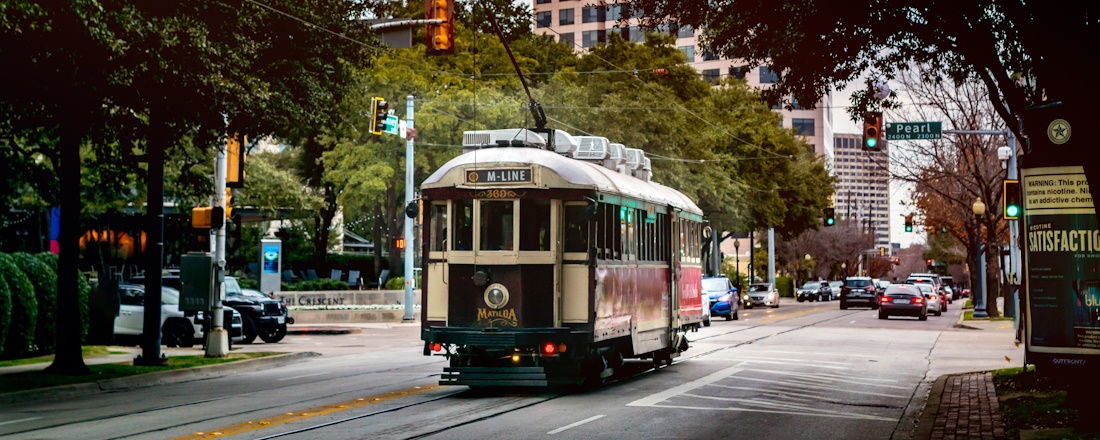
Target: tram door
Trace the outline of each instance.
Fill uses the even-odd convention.
[[[448,220],[456,217],[460,219],[468,217],[473,213],[463,212],[455,216],[449,216],[449,206],[447,201],[432,201],[430,207],[430,234],[429,253],[426,262],[427,295],[426,316],[427,321],[448,321],[449,299],[448,291],[449,273],[447,261],[449,243],[453,243],[452,225]],[[454,209],[462,209],[462,206],[456,205]]]
[[[561,258],[561,318],[562,325],[578,324],[583,325],[588,323],[591,312],[589,308],[590,275],[589,258],[590,223],[586,214],[587,202],[565,202],[561,210],[562,251]]]
[[[670,317],[669,315],[670,328],[676,329],[682,325],[681,320],[680,281],[681,275],[681,233],[680,210],[670,206],[667,217],[668,239],[666,242],[667,250],[669,257],[669,289]]]

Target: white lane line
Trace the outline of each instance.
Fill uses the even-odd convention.
[[[812,401],[816,398],[824,398],[825,396],[809,392],[792,393],[788,392],[773,390],[758,388],[732,386],[717,384],[712,384],[709,386],[735,390],[754,391],[764,394],[770,394],[780,396],[784,398],[796,400]]]
[[[792,391],[800,391],[798,387],[805,387],[810,389],[825,390],[849,393],[871,395],[896,398],[908,399],[909,396],[852,390],[848,388],[826,386],[811,384],[802,384],[789,382],[781,383],[774,380],[750,378],[739,376],[729,376],[732,378],[751,381],[767,383],[782,387],[792,388]]]
[[[44,417],[30,417],[32,418],[27,418],[8,421],[2,422],[0,422],[0,425],[5,425],[12,424],[29,421],[35,420],[43,418]]]
[[[801,411],[788,411],[763,409],[741,408],[704,407],[669,405],[654,405],[652,407],[662,408],[705,410],[734,411],[797,415],[836,418],[842,418],[866,420],[883,421],[897,423],[898,420],[884,417],[845,414],[837,413],[809,413]]]
[[[787,365],[804,366],[807,364],[804,362],[787,362],[779,361],[761,360],[749,358],[737,358],[752,364],[772,364]],[[853,368],[834,366],[820,365],[816,365],[815,368],[829,369],[836,370],[853,370]]]
[[[296,379],[305,378],[327,374],[327,372],[318,372],[320,373],[316,373],[296,376],[289,377],[278,379],[275,380],[277,381],[283,381]]]
[[[773,370],[757,370],[753,369],[745,371],[749,371],[799,377],[812,380],[845,383],[857,385],[868,385],[876,387],[883,387],[907,390],[911,387],[893,385],[879,384],[867,384],[862,381],[848,380],[833,378],[822,379],[819,375],[793,372],[785,372]]]
[[[605,417],[605,415],[597,415],[587,419],[576,422],[551,431],[547,432],[547,434],[556,434],[564,431],[599,419]]]
[[[851,323],[856,323],[856,321],[854,320],[852,321],[849,322]]]
[[[656,393],[629,403],[625,406],[652,406],[671,397],[702,387],[726,378],[742,370],[743,363],[741,363],[688,383],[682,384],[664,391]]]

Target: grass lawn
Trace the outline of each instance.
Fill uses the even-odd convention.
[[[202,355],[168,357],[168,366],[159,367],[145,366],[135,366],[130,363],[89,365],[90,374],[79,376],[57,375],[36,371],[0,375],[0,390],[11,392],[65,385],[91,382],[167,370],[182,369],[282,354],[273,352],[251,352],[249,353],[232,353],[224,358],[208,358]]]
[[[975,319],[973,316],[974,312],[973,310],[965,310],[963,320],[966,321],[1011,321],[1015,318],[1002,316],[995,318],[979,318]]]
[[[1042,436],[1038,438],[1067,438],[1071,439],[1090,438],[1100,438],[1097,432],[1082,432],[1082,416],[1095,425],[1095,415],[1091,410],[1084,413],[1077,407],[1067,404],[1068,381],[1058,380],[1036,373],[1033,366],[1026,371],[1022,368],[1014,368],[998,370],[992,373],[1000,406],[1000,410],[1008,438],[1019,438],[1021,430],[1071,429],[1077,432],[1050,432],[1048,436]]]
[[[0,361],[0,367],[4,367],[42,363],[53,361],[54,355],[47,355],[28,358],[14,359]],[[107,346],[93,345],[91,346],[82,346],[82,357],[86,358],[93,357],[106,356],[110,354],[124,354],[129,353],[124,351],[114,351],[108,350]]]

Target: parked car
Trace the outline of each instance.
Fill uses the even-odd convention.
[[[806,283],[796,291],[796,299],[798,302],[809,301],[831,301],[834,297],[832,290],[826,282],[812,281]]]
[[[769,306],[773,308],[779,307],[780,300],[778,292],[774,285],[767,283],[754,283],[749,285],[746,292],[742,298],[746,309],[750,309],[754,306]]]
[[[867,306],[874,310],[879,309],[881,295],[879,293],[877,287],[873,285],[871,277],[848,277],[841,289],[840,304],[840,309],[844,310],[854,305]]]
[[[191,347],[198,341],[204,341],[204,316],[202,312],[186,313],[179,310],[180,291],[172,287],[162,286],[161,305],[161,339],[163,344],[169,347]],[[119,285],[120,312],[114,323],[114,335],[124,337],[139,336],[143,333],[145,309],[144,305],[145,287],[137,284],[124,283]],[[230,347],[235,339],[239,341],[242,337],[241,315],[234,310],[228,309],[231,315],[229,327]]]
[[[910,284],[894,284],[889,287],[881,299],[881,304],[878,315],[879,319],[887,319],[891,316],[916,316],[920,320],[927,320],[928,305],[918,286]]]
[[[937,293],[932,285],[920,283],[921,284],[914,284],[920,291],[924,297],[929,311],[935,315],[938,316],[942,315],[942,312],[946,311],[946,301],[942,294]]]
[[[728,278],[723,276],[717,277],[708,277],[702,279],[702,289],[704,298],[709,298],[709,312],[710,316],[723,316],[728,320],[738,320],[738,310],[737,291]]]
[[[234,277],[225,277],[225,287],[226,297],[222,304],[237,310],[242,316],[243,321],[244,343],[251,343],[258,337],[266,343],[276,343],[282,340],[287,332],[287,325],[295,323],[293,318],[289,316],[287,307],[282,301],[274,299],[255,289],[242,289]]]
[[[170,347],[192,347],[195,341],[201,341],[203,337],[202,323],[196,324],[193,318],[188,317],[179,310],[180,291],[163,285],[161,293],[161,312],[160,316],[161,338],[163,344]],[[119,314],[114,321],[114,335],[123,337],[132,336],[139,336],[143,333],[145,308],[144,304],[145,294],[144,286],[133,284],[120,284],[118,288],[120,305]]]

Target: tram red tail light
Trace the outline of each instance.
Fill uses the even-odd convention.
[[[435,352],[437,352],[441,351],[441,347],[442,348],[440,343],[433,343],[431,346],[431,350]]]
[[[567,346],[563,343],[561,344],[559,344],[557,348],[559,353],[565,353],[567,349]]]
[[[555,354],[557,348],[554,343],[550,342],[544,344],[543,349],[544,354],[549,355]]]

